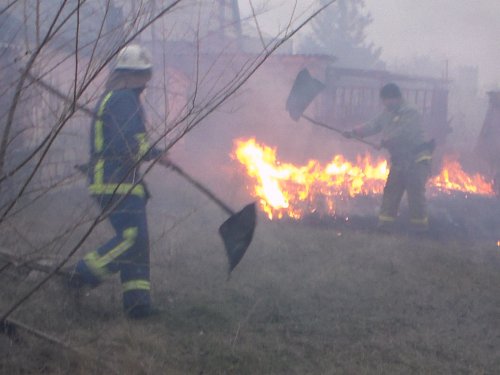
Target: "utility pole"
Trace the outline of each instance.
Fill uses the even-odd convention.
[[[218,0],[219,8],[219,26],[223,37],[227,37],[227,30],[232,29],[240,47],[242,42],[242,33],[241,20],[239,8],[238,0]]]

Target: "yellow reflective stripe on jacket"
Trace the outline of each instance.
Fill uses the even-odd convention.
[[[145,197],[145,191],[143,185],[139,184],[134,186],[134,184],[130,183],[123,183],[119,184],[113,183],[104,183],[104,159],[99,159],[96,163],[94,170],[94,179],[93,184],[89,185],[89,190],[91,194],[106,194],[110,195],[115,194],[124,195],[128,193],[141,197]]]
[[[103,122],[101,118],[104,112],[107,103],[111,97],[113,93],[111,90],[104,98],[102,101],[97,114],[98,119],[96,120],[95,125],[94,145],[96,152],[102,152],[104,147],[104,126]]]
[[[149,150],[150,146],[148,141],[147,138],[146,133],[140,133],[135,135],[135,137],[139,145],[139,148],[138,153],[136,156],[137,160],[139,160],[146,155],[146,154]]]
[[[134,186],[132,183],[123,183],[119,184],[115,183],[104,183],[104,159],[99,159],[94,168],[94,181],[89,187],[89,191],[91,194],[100,195],[104,194],[107,195],[117,194],[121,195],[130,194],[145,198],[145,191],[143,185],[139,184]],[[109,100],[113,94],[111,90],[103,99],[99,107],[97,114],[97,118],[95,125],[94,144],[96,153],[102,153],[104,146],[104,124],[101,117],[104,113],[105,108]]]
[[[130,194],[141,197],[145,197],[145,191],[143,185],[137,185],[132,188],[133,184],[129,183],[115,184],[110,183],[106,184],[95,184],[95,183],[89,186],[89,193],[96,195],[111,195],[115,194],[122,195]]]
[[[94,168],[94,184],[100,184],[100,185],[104,184],[104,159],[99,159],[96,163],[95,167]]]
[[[84,259],[85,262],[95,276],[97,276],[101,278],[109,274],[109,272],[106,268],[107,265],[133,246],[137,237],[138,231],[137,227],[132,227],[126,229],[123,233],[124,240],[104,255],[100,256],[96,251],[89,253]]]
[[[146,280],[133,280],[125,282],[122,285],[123,289],[123,293],[124,292],[135,290],[150,290],[150,282]]]

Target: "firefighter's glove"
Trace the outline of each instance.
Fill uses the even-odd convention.
[[[162,150],[155,147],[150,150],[150,156],[149,154],[150,160],[158,158],[166,152]]]
[[[164,151],[162,155],[159,159],[159,163],[166,167],[170,167],[172,163],[167,152]]]
[[[154,160],[158,159],[164,152],[163,150],[157,149],[156,147],[152,147],[154,148],[149,149],[149,151],[142,155],[139,155],[139,160],[148,162]]]

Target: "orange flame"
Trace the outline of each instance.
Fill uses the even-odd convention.
[[[485,178],[479,174],[470,175],[464,172],[458,161],[451,158],[452,157],[447,157],[444,161],[441,173],[437,176],[431,179],[430,186],[434,191],[444,192],[449,194],[454,191],[458,191],[467,193],[483,195],[494,195],[494,191],[492,182],[488,182]]]
[[[387,161],[382,159],[372,160],[371,156],[358,157],[355,164],[348,161],[341,155],[334,156],[331,162],[324,166],[315,160],[309,160],[306,165],[298,166],[288,163],[283,163],[276,159],[276,149],[260,144],[254,139],[236,140],[233,156],[244,166],[248,175],[252,179],[251,194],[259,200],[262,209],[270,219],[288,217],[298,219],[305,215],[319,211],[334,216],[336,208],[336,201],[362,195],[373,195],[382,193],[389,170]],[[445,165],[440,175],[431,180],[430,185],[434,191],[441,192],[460,191],[481,194],[493,195],[492,185],[484,180],[480,175],[469,176],[462,169],[457,161],[449,161]]]

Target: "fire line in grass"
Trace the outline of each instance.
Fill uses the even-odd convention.
[[[382,193],[389,170],[388,162],[382,158],[374,158],[370,155],[358,156],[355,161],[350,161],[341,155],[335,155],[329,163],[323,164],[316,160],[309,160],[305,165],[296,165],[278,160],[276,149],[257,142],[254,138],[236,140],[232,156],[243,165],[248,179],[248,187],[252,196],[258,199],[261,208],[270,219],[288,217],[297,219],[320,210],[329,215],[335,215],[337,201],[360,196],[378,195]],[[460,192],[490,196],[494,195],[492,183],[479,174],[470,175],[464,172],[459,162],[451,157],[446,157],[440,174],[432,178],[428,183],[428,190],[432,195]]]

